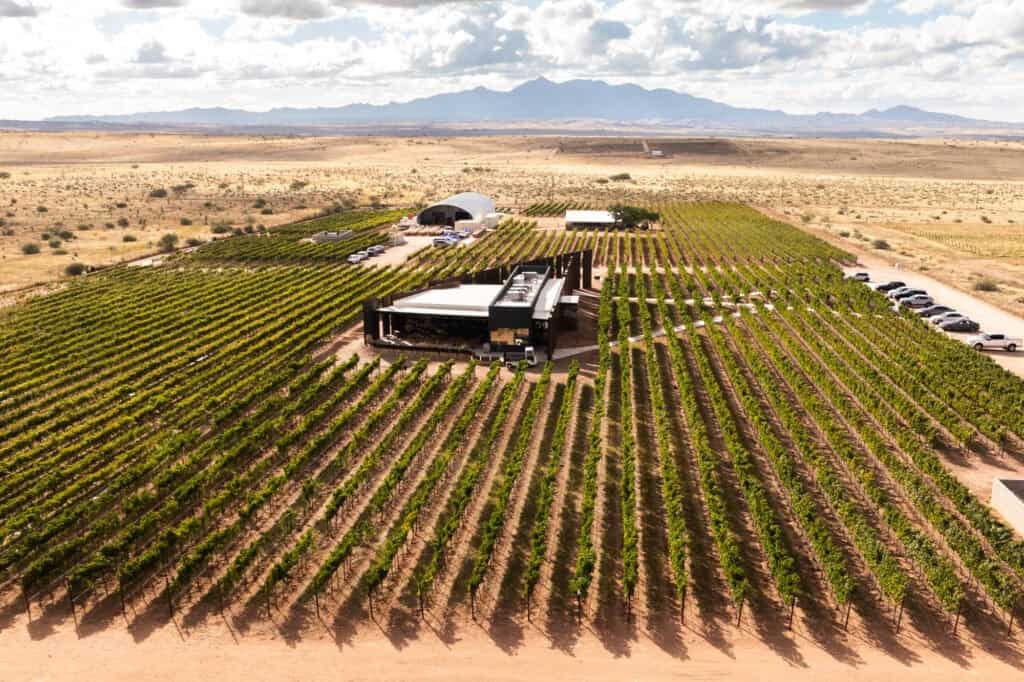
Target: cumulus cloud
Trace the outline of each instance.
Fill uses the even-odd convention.
[[[148,9],[171,8],[183,7],[187,4],[187,0],[122,0],[122,5],[131,9]]]
[[[321,0],[242,0],[240,8],[243,13],[259,17],[275,17],[296,20],[322,19],[330,15],[330,10]]]
[[[872,0],[793,0],[785,4],[789,7],[799,9],[818,11],[828,11],[832,10],[851,11],[860,9],[872,4]]]
[[[30,3],[22,4],[13,0],[0,0],[0,18],[17,18],[34,17],[38,15],[37,9]]]
[[[1024,85],[1024,3],[1020,0],[896,0],[899,15],[890,22],[886,13],[859,14],[880,0],[753,0],[748,3],[688,0],[543,0],[529,4],[508,0],[115,0],[0,0],[0,16],[32,17],[30,21],[0,21],[1,76],[10,95],[0,106],[0,117],[78,113],[89,107],[94,113],[218,105],[263,108],[285,103],[302,106],[402,100],[435,92],[484,86],[506,89],[541,73],[555,80],[594,78],[681,90],[735,104],[807,112],[825,109],[845,111],[907,103],[996,119],[1015,109]],[[843,12],[842,26],[826,14]],[[123,10],[177,9],[129,14]]]
[[[166,53],[166,49],[162,43],[153,41],[143,45],[138,49],[135,62],[141,64],[156,64],[165,63],[171,61]]]

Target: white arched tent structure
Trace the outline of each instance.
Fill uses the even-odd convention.
[[[491,198],[475,192],[465,192],[450,197],[442,201],[423,209],[417,216],[417,222],[421,225],[444,225],[453,226],[455,222],[464,220],[481,221],[486,217],[495,213],[495,204]]]

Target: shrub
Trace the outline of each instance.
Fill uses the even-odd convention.
[[[173,251],[179,241],[179,237],[173,233],[167,233],[162,236],[158,242],[158,245],[161,251],[165,252],[169,252]]]
[[[40,234],[40,238],[44,241],[49,241],[52,237],[51,233],[48,231],[44,231]]]
[[[264,215],[272,215],[274,212],[272,208],[266,207],[261,210],[261,214]]]
[[[118,202],[114,205],[119,209],[123,209],[127,207],[127,203],[123,202]]]
[[[69,241],[75,239],[75,235],[70,230],[62,229],[55,234],[59,237],[65,241]]]
[[[68,254],[67,250],[63,248],[58,248],[51,251],[51,254],[59,256]]]
[[[258,198],[253,204],[253,208],[260,209],[264,208],[267,204],[266,200],[262,198]]]
[[[886,240],[882,239],[875,239],[871,242],[873,247],[874,248],[880,250],[890,250],[891,246]]]
[[[44,206],[37,206],[36,211],[41,214],[43,213],[47,213],[48,212],[48,208]]]
[[[117,220],[117,225],[120,227],[124,228],[129,226],[129,220],[126,218],[122,217]]]
[[[87,231],[91,230],[93,226],[90,224],[79,224],[76,228],[80,231]]]
[[[293,191],[298,191],[304,188],[309,184],[307,181],[299,180],[294,180],[290,185],[290,189]],[[412,173],[416,173],[416,169],[413,169]]]
[[[74,262],[65,267],[64,271],[66,275],[71,276],[79,276],[87,271],[87,266],[81,263]]]
[[[40,248],[39,244],[35,243],[26,243],[21,246],[21,250],[23,254],[28,255],[32,255],[40,253]]]
[[[0,172],[0,179],[5,180],[10,178],[11,176],[10,172],[2,171],[4,172]]]
[[[191,247],[195,247],[200,245],[204,243],[203,239],[194,238],[190,238],[185,241],[187,246]]]
[[[153,190],[149,192],[149,198],[166,198],[168,195],[167,189],[159,188]]]
[[[639,207],[619,204],[610,207],[609,211],[616,219],[621,226],[628,228],[634,227],[645,221],[655,221],[659,219],[659,214],[655,212]]]
[[[631,180],[631,175],[628,173],[622,172],[624,173],[619,173],[609,176],[609,180],[614,181],[627,181]]]
[[[4,227],[0,232],[3,236],[13,236],[15,233],[13,228],[9,227]]]
[[[132,242],[136,242],[137,238],[133,235],[129,234],[125,234],[122,238],[122,241],[127,243]]]
[[[115,228],[115,227],[114,223],[108,222],[104,223],[104,228],[110,230]]]
[[[846,238],[850,236],[850,232],[846,230],[843,230],[838,233],[840,237]]]
[[[983,276],[974,282],[973,287],[974,290],[984,292],[995,292],[999,291],[999,285],[995,280],[987,276]]]
[[[231,226],[227,224],[221,223],[217,223],[213,225],[211,231],[215,234],[225,234],[231,232]]]
[[[48,244],[51,248],[55,249],[59,248],[62,244],[61,240],[57,239],[51,239],[48,243]]]
[[[192,220],[186,217],[182,217],[180,220],[180,225],[185,226],[189,226],[193,224]]]

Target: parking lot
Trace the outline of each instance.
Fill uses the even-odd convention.
[[[936,303],[946,305],[960,312],[979,323],[982,332],[991,332],[1002,333],[1012,336],[1024,336],[1024,319],[996,307],[968,293],[946,285],[922,273],[904,270],[876,263],[868,263],[843,269],[848,276],[856,272],[868,272],[872,283],[882,283],[895,280],[903,281],[909,286],[926,290]],[[1019,350],[1015,353],[992,351],[984,351],[1002,366],[1024,378],[1024,350]],[[952,337],[962,341],[974,335],[973,333],[947,333]]]

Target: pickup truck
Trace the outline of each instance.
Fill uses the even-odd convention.
[[[534,347],[528,346],[522,350],[501,352],[483,351],[475,352],[476,358],[482,362],[491,362],[495,360],[500,360],[508,369],[514,369],[517,365],[519,361],[525,361],[526,365],[530,367],[535,367],[538,363]]]
[[[1003,334],[982,333],[970,338],[966,342],[977,350],[995,349],[1015,352],[1022,344],[1021,338],[1010,337]]]

